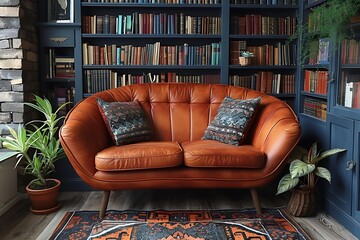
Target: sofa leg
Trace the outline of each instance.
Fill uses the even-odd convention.
[[[104,218],[108,203],[110,195],[110,192],[112,191],[105,191],[104,190],[103,195],[100,208],[100,219],[103,219]]]
[[[250,190],[251,192],[252,198],[257,214],[261,214],[262,212],[261,206],[260,203],[258,196],[257,191],[255,188],[251,188]]]

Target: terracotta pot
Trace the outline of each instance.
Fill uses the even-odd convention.
[[[47,214],[55,211],[59,209],[60,205],[57,200],[58,192],[61,184],[60,180],[54,179],[48,179],[56,182],[55,186],[50,188],[38,190],[30,189],[31,182],[26,186],[26,190],[30,199],[32,203],[31,210],[34,214]]]
[[[305,187],[307,188],[299,189],[293,189],[292,191],[292,195],[290,199],[287,207],[287,211],[292,215],[298,217],[303,217],[310,216],[314,215],[315,211],[315,192],[313,188],[311,188]]]

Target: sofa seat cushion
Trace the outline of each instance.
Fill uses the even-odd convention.
[[[95,160],[95,166],[97,170],[104,171],[112,171],[135,170],[141,169],[164,168],[183,165],[183,150],[177,142],[165,141],[160,142],[144,142],[119,146],[112,146],[103,150],[96,155]]]
[[[264,167],[266,163],[266,155],[254,147],[250,145],[245,145],[237,146],[223,143],[218,141],[212,140],[196,140],[198,141],[183,142],[182,145],[184,153],[184,165],[191,167],[216,167],[243,168],[247,168],[251,169]]]

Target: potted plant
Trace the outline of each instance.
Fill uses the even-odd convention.
[[[17,161],[15,167],[18,167],[20,163],[24,163],[25,169],[25,173],[30,175],[34,178],[26,187],[27,192],[32,202],[31,211],[37,214],[43,214],[52,212],[58,209],[60,205],[57,201],[57,196],[60,185],[60,181],[56,179],[48,179],[49,175],[56,169],[54,163],[59,159],[65,156],[64,152],[60,144],[57,133],[58,129],[57,123],[65,116],[57,117],[58,112],[69,103],[62,104],[54,113],[51,104],[48,99],[39,97],[35,95],[35,103],[24,103],[44,115],[44,120],[34,120],[24,126],[19,126],[17,131],[9,127],[10,135],[5,137],[0,137],[0,140],[4,147],[17,153]]]
[[[241,52],[239,59],[239,63],[241,66],[245,66],[250,64],[252,56],[253,57],[254,57],[254,53],[248,51],[245,51]]]
[[[293,191],[287,209],[293,216],[309,216],[313,214],[315,209],[315,198],[314,194],[315,186],[319,178],[325,178],[330,184],[331,180],[331,174],[327,168],[318,166],[319,161],[327,158],[333,155],[346,150],[344,149],[336,148],[322,152],[318,151],[317,142],[314,142],[308,151],[301,147],[297,146],[293,152],[289,160],[291,160],[289,169],[290,173],[286,174],[279,182],[276,195],[280,194],[292,189]]]

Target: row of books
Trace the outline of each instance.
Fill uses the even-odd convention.
[[[350,73],[346,71],[342,71],[341,73],[340,96],[340,103],[347,107],[360,109],[360,74],[358,73]]]
[[[312,41],[308,44],[310,44],[309,51],[309,61],[308,61],[310,65],[315,64],[328,64],[329,62],[329,52],[330,46],[329,48],[330,42],[329,38],[320,38],[320,39]]]
[[[346,39],[342,42],[341,47],[341,64],[359,64],[360,62],[360,41],[353,39]]]
[[[90,34],[221,34],[221,17],[197,16],[190,16],[183,13],[176,13],[172,14],[164,13],[145,13],[133,12],[135,13],[124,15],[108,15],[98,16],[100,15],[83,16],[83,33]]]
[[[360,74],[356,73],[350,73],[347,71],[341,71],[341,73],[340,80],[341,78],[339,93],[339,98],[340,104],[341,104],[346,107],[352,108],[356,108],[360,109]]]
[[[251,61],[251,65],[294,65],[296,62],[296,45],[282,44],[284,43],[279,42],[273,45],[266,44],[259,46],[247,46],[246,42],[242,40],[237,41],[230,41],[230,64],[238,64],[239,62],[238,58],[245,47],[247,51],[254,53],[254,56]]]
[[[230,4],[255,4],[272,5],[297,5],[298,3],[298,1],[296,0],[231,0]]]
[[[347,107],[353,108],[360,109],[360,82],[351,82],[347,82],[345,86],[345,91],[344,106]],[[358,77],[358,81],[360,80],[360,77]]]
[[[257,90],[258,91],[269,94],[278,94],[282,93],[289,94],[295,94],[295,76],[292,74],[277,74],[277,73],[261,71],[261,72],[251,75],[246,76],[234,75],[229,76],[229,85],[238,86]]]
[[[318,94],[322,94],[327,95],[327,91],[328,71],[319,70],[315,71],[305,70],[304,83],[304,91],[309,92],[317,93]]]
[[[84,2],[92,2],[111,3],[147,3],[166,4],[220,4],[221,2],[221,0],[81,0]]]
[[[118,46],[114,44],[101,46],[95,45],[91,45],[87,43],[83,43],[83,64],[86,65],[220,65],[220,43],[215,43],[199,46],[189,46],[188,44],[172,46],[161,46],[160,42],[155,42],[155,43],[142,46],[124,45]]]
[[[54,78],[71,78],[75,77],[74,60],[74,59],[75,58],[66,56],[66,57],[56,55],[54,49],[49,49],[49,69],[48,73],[47,78],[51,79]]]
[[[360,82],[347,82],[345,86],[345,91],[344,106],[347,107],[353,108],[360,109]],[[360,76],[357,80],[359,81],[360,80]]]
[[[305,98],[303,108],[304,106],[303,113],[307,115],[312,116],[319,119],[326,120],[327,114],[327,102],[323,100],[316,99],[310,98]]]
[[[54,105],[53,107],[56,109],[60,107],[62,105],[66,103],[70,102],[70,104],[67,104],[66,107],[63,108],[57,113],[61,116],[65,116],[69,110],[73,107],[75,95],[75,88],[73,87],[69,87],[55,86],[53,90],[52,92],[51,90],[52,96],[50,96],[51,101]]]
[[[220,82],[220,75],[178,75],[177,73],[171,72],[156,74],[149,73],[140,75],[124,74],[119,73],[115,71],[103,69],[97,70],[84,70],[84,80],[85,78],[84,87],[85,93],[92,93],[122,86],[141,83],[153,83],[166,82],[189,83],[210,83],[214,84]]]
[[[288,17],[277,17],[263,16],[259,14],[247,14],[244,16],[232,16],[230,19],[231,22],[230,25],[231,26],[230,31],[231,34],[252,35],[293,35],[296,31],[297,20],[296,17],[286,16]]]

